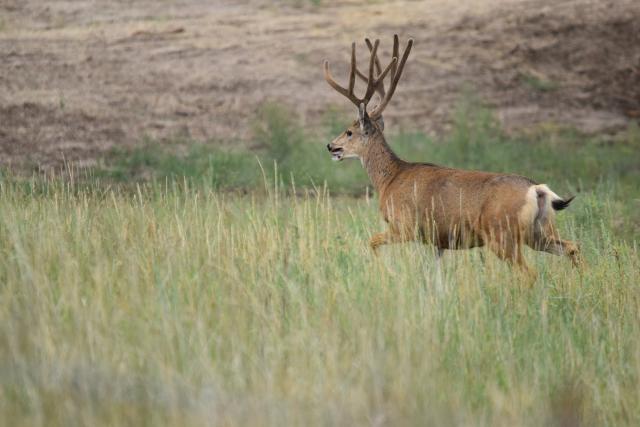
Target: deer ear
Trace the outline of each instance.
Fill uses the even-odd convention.
[[[366,111],[366,107],[365,107],[364,103],[360,103],[359,107],[358,108],[358,119],[360,126],[360,128],[361,132],[365,133],[365,134],[369,132],[371,125],[370,119]]]
[[[376,120],[376,122],[380,130],[380,131],[384,131],[384,121],[382,115],[380,115]]]

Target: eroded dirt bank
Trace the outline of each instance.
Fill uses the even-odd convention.
[[[451,109],[467,86],[493,105],[506,129],[525,129],[545,122],[577,127],[587,133],[614,133],[640,117],[640,2],[632,0],[606,1],[583,0],[567,1],[468,0],[457,2],[434,0],[428,2],[398,1],[360,5],[349,1],[297,6],[283,2],[216,2],[193,0],[123,2],[6,0],[0,6],[0,160],[3,164],[52,166],[66,159],[91,164],[113,146],[138,144],[145,136],[162,139],[180,136],[198,140],[233,141],[250,139],[250,120],[261,103],[270,100],[286,104],[299,113],[303,124],[313,127],[330,104],[349,112],[348,102],[328,88],[322,77],[321,61],[329,57],[335,75],[345,80],[349,43],[368,35],[380,37],[382,56],[388,55],[392,33],[417,40],[403,79],[385,117],[390,126],[402,124],[436,134],[446,129]]]

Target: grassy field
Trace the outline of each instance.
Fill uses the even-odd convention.
[[[503,264],[481,250],[447,253],[438,265],[431,248],[412,244],[384,248],[377,259],[368,251],[367,238],[382,228],[374,198],[366,197],[366,179],[356,164],[329,164],[320,135],[313,137],[273,124],[285,119],[276,109],[257,123],[262,172],[253,153],[194,146],[181,155],[145,148],[118,154],[88,178],[57,180],[3,178],[0,182],[0,418],[5,425],[572,425],[640,425],[640,299],[638,130],[634,127],[619,141],[585,140],[569,130],[543,129],[529,135],[507,136],[495,127],[488,111],[462,109],[450,136],[439,142],[417,134],[397,133],[391,143],[406,157],[461,166],[520,172],[549,183],[559,194],[578,193],[578,199],[558,217],[563,236],[580,241],[588,266],[584,271],[575,271],[567,260],[529,251],[527,255],[541,276],[530,290]],[[268,163],[279,161],[279,175]],[[130,183],[143,174],[147,182]]]

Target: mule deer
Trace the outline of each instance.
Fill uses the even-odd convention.
[[[523,246],[527,245],[536,250],[568,256],[576,267],[580,262],[580,253],[576,243],[561,239],[554,225],[554,212],[566,208],[573,198],[564,200],[544,185],[522,176],[450,168],[428,163],[410,163],[397,157],[385,140],[382,113],[394,94],[413,44],[410,38],[400,60],[398,35],[395,35],[391,62],[383,69],[377,56],[379,40],[365,40],[370,52],[368,68],[366,75],[357,68],[355,42],[351,47],[351,64],[347,88],[340,86],[331,75],[328,61],[324,60],[324,76],[329,85],[356,105],[358,109],[358,118],[341,134],[327,145],[333,160],[339,161],[348,158],[359,158],[379,196],[380,209],[384,219],[388,224],[388,230],[374,235],[369,242],[375,253],[381,245],[416,240],[436,245],[439,254],[446,249],[466,249],[485,245],[501,259],[518,266],[534,282],[537,274],[527,264],[523,256]],[[367,84],[364,96],[360,98],[354,94],[356,75]],[[379,104],[370,111],[366,109],[374,93],[378,93],[381,99]],[[391,85],[385,90],[384,79],[389,75]]]

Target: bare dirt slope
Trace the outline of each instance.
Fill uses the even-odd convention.
[[[181,136],[202,140],[230,141],[250,139],[249,121],[261,103],[272,100],[287,104],[298,112],[305,124],[313,126],[330,104],[347,109],[347,101],[328,88],[322,77],[321,60],[329,57],[335,75],[345,80],[350,41],[369,35],[382,38],[382,54],[387,57],[393,32],[417,40],[403,80],[386,115],[388,125],[402,124],[435,133],[445,130],[452,106],[465,87],[469,87],[494,106],[507,129],[530,127],[544,121],[574,126],[586,132],[616,132],[640,116],[640,3],[636,0],[577,0],[567,1],[463,0],[452,2],[446,0],[373,2],[321,2],[319,7],[301,0],[297,3],[277,2],[212,2],[208,0],[71,1],[1,0],[0,5],[0,155],[2,164],[51,166],[65,159],[91,164],[112,146],[137,144],[146,136],[163,139]]]

